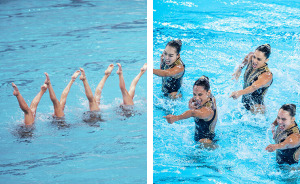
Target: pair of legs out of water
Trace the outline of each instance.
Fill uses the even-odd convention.
[[[62,93],[60,101],[57,99],[51,84],[49,76],[46,72],[46,79],[44,83],[41,87],[41,90],[32,101],[30,107],[29,107],[24,99],[20,93],[16,85],[12,83],[14,90],[12,94],[16,96],[20,106],[25,115],[24,120],[25,125],[32,125],[34,122],[37,107],[43,95],[47,91],[47,87],[48,88],[51,100],[53,104],[54,108],[54,115],[59,118],[64,116],[64,110],[66,102],[67,96],[73,83],[81,72],[80,78],[83,82],[84,86],[86,95],[89,102],[90,111],[100,111],[99,105],[100,105],[101,92],[107,79],[110,75],[115,65],[110,64],[106,70],[104,75],[102,79],[97,86],[95,91],[95,95],[93,95],[92,91],[87,81],[84,69],[81,68],[73,74],[71,80]],[[135,93],[135,89],[138,82],[142,75],[146,72],[147,68],[147,63],[142,67],[139,74],[134,78],[131,84],[129,92],[126,88],[121,64],[117,63],[118,67],[117,73],[119,76],[119,85],[122,93],[123,99],[123,105],[133,105],[133,98]]]

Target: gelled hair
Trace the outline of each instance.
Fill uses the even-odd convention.
[[[262,45],[256,48],[256,50],[263,52],[266,58],[268,59],[271,53],[271,48],[270,44],[266,44]]]
[[[210,89],[209,78],[203,75],[203,76],[200,77],[194,84],[194,86],[203,86],[206,91],[209,91]]]
[[[280,109],[287,111],[288,111],[291,117],[295,117],[296,113],[296,105],[294,104],[284,104]]]
[[[169,46],[175,48],[178,55],[180,53],[182,44],[181,40],[173,40],[169,42],[168,42],[167,46]]]

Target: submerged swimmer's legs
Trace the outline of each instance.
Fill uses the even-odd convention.
[[[100,101],[102,90],[107,79],[110,75],[114,67],[113,63],[112,65],[111,63],[106,70],[105,73],[105,74],[102,79],[99,83],[95,91],[95,101],[96,101],[98,106],[100,105]]]
[[[137,84],[142,75],[146,72],[147,68],[147,63],[145,63],[141,69],[139,74],[134,78],[130,86],[129,93],[128,91],[129,95],[133,98],[132,99],[134,98],[135,90]]]
[[[63,117],[64,115],[64,113],[59,101],[56,97],[56,96],[51,83],[50,80],[49,75],[45,72],[46,77],[45,84],[49,85],[48,86],[48,87],[50,98],[53,104],[54,108],[54,115],[57,117]]]
[[[120,63],[117,63],[117,64],[119,68],[117,71],[117,73],[119,76],[119,85],[122,93],[123,99],[123,104],[126,105],[134,105],[132,97],[130,96],[125,86],[125,83],[123,75],[122,68]]]
[[[21,109],[24,113],[25,115],[25,124],[28,125],[29,125],[33,124],[34,120],[34,116],[31,110],[28,106],[26,102],[20,93],[17,87],[13,82],[12,85],[13,89],[14,87],[13,95],[17,97],[18,102]]]
[[[182,97],[181,93],[177,92],[173,92],[168,94],[169,98],[174,99],[181,98]]]
[[[63,91],[61,95],[60,102],[62,109],[63,110],[64,110],[66,102],[67,96],[70,90],[72,85],[80,73],[80,71],[78,70],[75,72],[74,73],[71,78],[71,80]]]
[[[201,143],[201,145],[205,148],[213,150],[219,147],[218,146],[217,144],[216,146],[215,142],[214,144],[212,140],[208,139],[201,139],[200,138],[199,143]]]
[[[97,104],[95,98],[94,99],[93,94],[89,85],[86,78],[84,69],[82,68],[80,68],[81,73],[80,80],[82,80],[84,85],[85,91],[85,93],[88,99],[89,103],[90,111],[99,111],[100,109]]]
[[[254,106],[253,104],[250,108],[250,111],[254,114],[259,114],[257,113],[261,114],[264,114],[266,109],[265,106],[266,105],[256,104]]]

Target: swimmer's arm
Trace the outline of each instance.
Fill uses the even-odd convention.
[[[196,102],[195,98],[191,98],[189,101],[189,109],[192,110],[199,108],[199,106]]]
[[[176,66],[172,68],[166,70],[158,69],[153,69],[153,74],[158,76],[163,77],[175,76],[175,75],[183,72],[184,71],[184,67],[181,65],[177,66]]]
[[[274,151],[278,149],[282,150],[287,149],[289,149],[299,146],[300,142],[300,134],[295,133],[289,136],[281,143],[277,144],[273,144],[269,145],[266,149],[267,150],[270,152]]]
[[[276,118],[275,121],[271,124],[271,128],[273,136],[273,140],[275,137],[275,127],[278,125],[277,120]]]
[[[167,122],[171,124],[175,122],[183,119],[187,119],[191,117],[197,117],[201,119],[205,119],[208,118],[211,114],[211,112],[212,110],[205,107],[204,108],[192,110],[189,110],[180,115],[177,116],[173,115],[169,115],[162,117],[165,118],[166,118]]]
[[[162,69],[163,57],[163,53],[160,58],[160,69]]]
[[[234,92],[229,96],[235,99],[237,99],[239,96],[247,94],[252,93],[258,89],[263,87],[267,85],[272,79],[272,73],[268,72],[266,72],[264,73],[259,76],[257,81],[256,81],[250,86],[242,90],[236,91]]]
[[[239,76],[240,77],[242,69],[247,65],[248,65],[249,61],[251,61],[253,56],[253,52],[251,52],[247,55],[246,55],[243,61],[238,67],[234,73],[231,75],[233,76],[232,79],[238,80]]]

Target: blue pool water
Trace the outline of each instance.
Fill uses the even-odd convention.
[[[146,183],[146,124],[147,120],[146,111],[146,97],[147,91],[145,87],[147,81],[146,74],[141,78],[136,88],[134,116],[129,118],[124,117],[119,106],[122,100],[116,66],[104,87],[101,100],[102,117],[104,121],[91,126],[82,121],[82,114],[89,109],[82,82],[77,78],[72,87],[68,96],[65,111],[65,118],[70,128],[60,128],[50,122],[53,111],[53,106],[47,91],[38,105],[35,129],[31,138],[20,138],[17,132],[23,121],[24,114],[19,107],[16,97],[12,93],[11,83],[15,82],[24,98],[29,104],[39,90],[45,79],[44,72],[48,72],[55,92],[58,99],[70,80],[73,73],[81,67],[85,69],[88,81],[93,92],[103,76],[105,70],[110,63],[122,63],[125,81],[128,89],[133,78],[139,73],[140,69],[146,61],[146,31],[146,0],[110,1],[58,0],[50,1],[21,0],[7,1],[0,1],[0,76],[1,80],[0,87],[1,100],[0,104],[1,112],[0,145],[0,183]]]
[[[182,88],[183,98],[175,101],[169,100],[162,97],[161,88],[161,78],[154,76],[153,82],[154,100],[154,124],[153,128],[154,164],[154,183],[300,183],[299,165],[283,167],[278,166],[275,159],[275,153],[269,153],[265,151],[265,147],[274,142],[271,135],[270,124],[275,120],[279,108],[286,103],[295,103],[299,109],[300,73],[299,75],[300,66],[299,62],[300,56],[300,1],[279,1],[269,0],[265,1],[223,0],[201,1],[161,0],[163,1],[154,1],[154,30],[153,34],[154,52],[154,68],[159,68],[159,58],[167,42],[173,39],[181,39],[183,43],[181,57],[186,66],[186,71]],[[236,101],[228,98],[232,91],[242,89],[243,83],[242,75],[237,83],[231,80],[231,75],[236,67],[250,51],[254,51],[256,47],[269,42],[272,48],[269,65],[274,77],[274,81],[267,94],[265,100],[267,111],[265,116],[261,115],[254,116],[242,107],[241,98]],[[213,151],[202,149],[193,141],[194,131],[194,122],[192,118],[180,121],[170,125],[161,117],[168,114],[179,115],[188,109],[188,101],[192,96],[192,85],[203,74],[210,78],[212,92],[216,97],[219,114],[216,130],[217,143],[220,147]],[[300,119],[299,110],[295,120]]]

